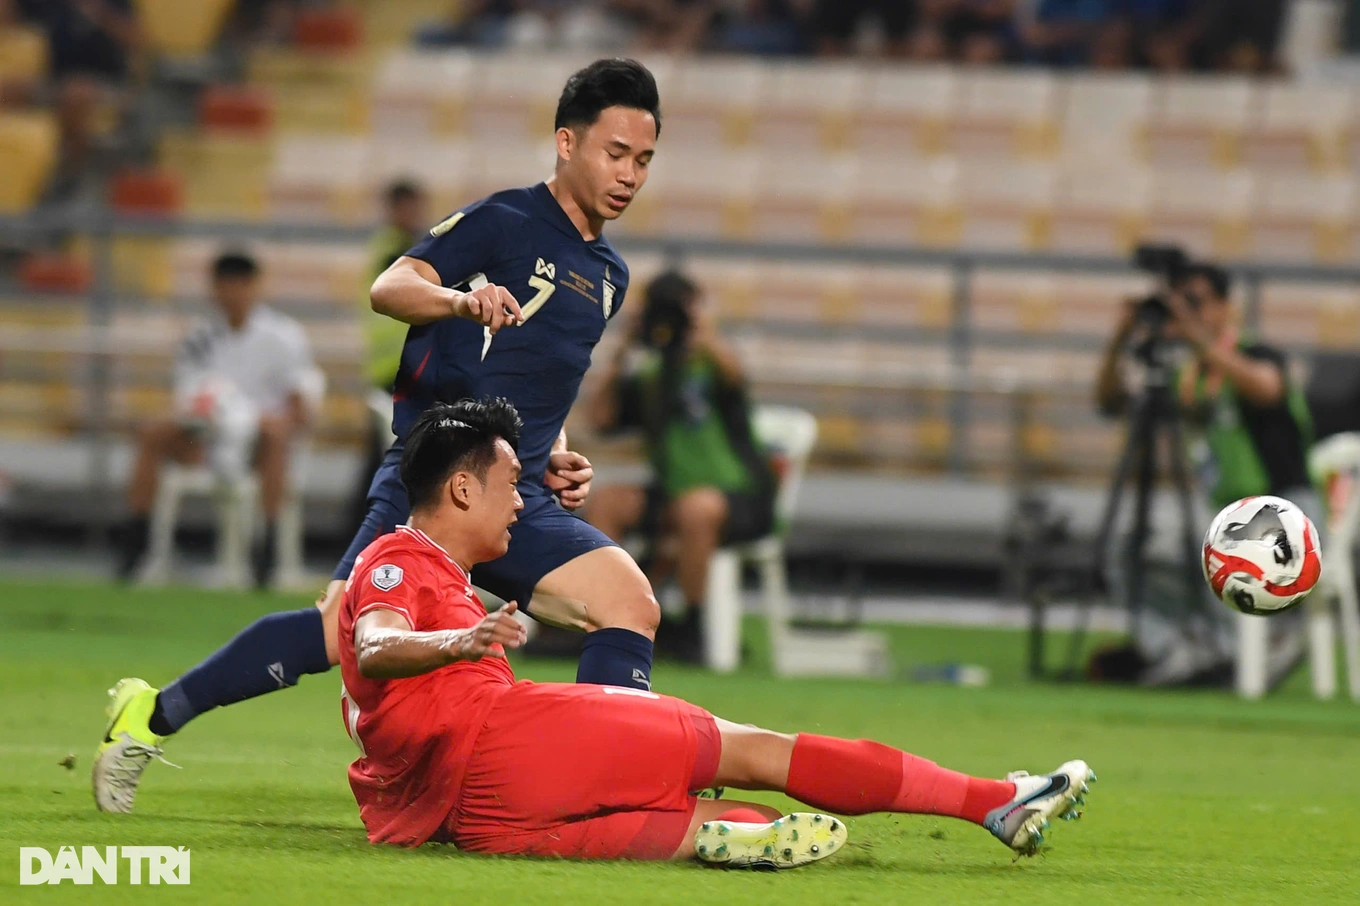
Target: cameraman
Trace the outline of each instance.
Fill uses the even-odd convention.
[[[641,530],[651,542],[650,578],[655,583],[673,568],[689,608],[683,624],[657,633],[658,647],[686,660],[700,660],[702,652],[700,613],[706,589],[709,559],[718,546],[762,537],[772,531],[775,479],[753,437],[749,414],[747,381],[734,350],[721,338],[697,284],[676,270],[657,276],[649,285],[637,332],[613,359],[588,411],[596,429],[605,432],[640,427],[653,474],[650,486],[608,486],[595,489],[585,510],[586,519],[617,542],[630,531]]]
[[[1284,352],[1242,335],[1230,297],[1231,281],[1226,270],[1211,264],[1189,263],[1161,298],[1170,313],[1162,336],[1187,343],[1192,355],[1173,377],[1173,389],[1182,418],[1200,435],[1191,452],[1210,502],[1216,510],[1242,497],[1266,494],[1286,497],[1313,511],[1314,493],[1307,476],[1307,449],[1311,442],[1311,422],[1301,389],[1291,385]],[[1140,331],[1136,304],[1130,304],[1111,343],[1107,346],[1100,371],[1096,396],[1103,412],[1123,414],[1130,400],[1121,371],[1121,350]]]
[[[1307,450],[1311,442],[1311,422],[1301,389],[1291,383],[1283,351],[1244,336],[1230,297],[1232,279],[1224,269],[1208,263],[1188,263],[1170,270],[1166,290],[1154,299],[1128,303],[1115,333],[1106,347],[1097,382],[1097,401],[1105,415],[1123,415],[1132,403],[1123,372],[1123,351],[1147,343],[1178,343],[1188,348],[1188,356],[1169,376],[1171,395],[1186,431],[1189,458],[1211,511],[1202,518],[1242,497],[1270,494],[1291,499],[1320,525],[1320,502],[1308,479]],[[1224,607],[1205,608],[1213,623],[1206,633],[1186,632],[1170,621],[1171,614],[1150,609],[1136,632],[1136,644],[1144,664],[1139,680],[1149,685],[1226,680],[1231,676],[1232,631]],[[1272,655],[1271,684],[1283,678],[1297,661],[1297,623],[1280,620],[1278,645]],[[1169,603],[1205,593],[1199,583],[1192,589],[1148,597]]]

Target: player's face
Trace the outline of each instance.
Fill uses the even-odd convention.
[[[1216,296],[1211,282],[1206,278],[1197,275],[1188,281],[1185,288],[1186,294],[1193,297],[1197,302],[1197,315],[1204,328],[1215,337],[1219,335],[1231,325],[1232,307],[1229,301]]]
[[[646,181],[656,142],[656,124],[651,114],[637,109],[615,106],[603,110],[594,124],[583,130],[559,130],[559,154],[566,157],[574,197],[585,213],[603,220],[615,220],[625,211]]]
[[[216,279],[213,284],[214,299],[228,322],[235,328],[244,323],[256,301],[258,290],[258,278],[243,276],[230,276]]]
[[[524,506],[516,486],[520,476],[521,466],[511,446],[503,438],[496,441],[496,460],[487,470],[485,485],[476,504],[477,510],[477,523],[485,528],[485,559],[496,559],[503,555],[508,548],[510,538],[509,527],[517,521],[517,514]]]
[[[405,232],[413,234],[419,233],[426,223],[425,202],[423,195],[419,194],[403,198],[391,204],[389,208],[389,219],[392,225]]]

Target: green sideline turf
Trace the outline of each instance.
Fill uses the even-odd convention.
[[[1312,702],[1300,676],[1268,702],[1243,703],[1218,693],[1159,693],[1026,683],[1021,679],[1022,640],[1013,632],[899,627],[890,630],[903,662],[965,660],[990,665],[995,681],[986,689],[833,681],[776,681],[767,675],[761,655],[747,671],[726,678],[659,664],[657,689],[688,698],[727,718],[785,729],[873,737],[969,772],[997,775],[1015,768],[1046,771],[1069,757],[1085,757],[1101,777],[1081,822],[1055,825],[1049,855],[1013,865],[1007,851],[979,829],[939,818],[893,817],[850,818],[851,847],[828,863],[778,875],[726,873],[687,865],[593,864],[476,857],[435,846],[412,852],[369,847],[363,837],[343,771],[354,751],[340,724],[337,676],[307,677],[298,688],[205,716],[169,744],[166,755],[184,769],[151,764],[133,816],[101,816],[92,805],[87,772],[103,719],[104,691],[120,676],[134,674],[160,684],[190,665],[259,613],[306,604],[304,599],[180,590],[128,591],[95,586],[0,584],[0,851],[0,903],[404,904],[711,904],[1062,903],[1360,903],[1360,705]],[[20,845],[188,845],[193,855],[191,887],[129,886],[124,865],[119,887],[17,887]],[[565,662],[523,663],[521,676],[569,680],[575,667]],[[75,771],[59,765],[68,752],[77,756]]]

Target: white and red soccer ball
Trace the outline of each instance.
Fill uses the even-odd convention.
[[[1308,517],[1291,501],[1271,496],[1256,496],[1240,500],[1224,508],[1211,523],[1204,540],[1202,564],[1205,577],[1214,593],[1228,606],[1247,614],[1268,615],[1281,612],[1298,604],[1317,584],[1321,572],[1320,545],[1317,530]]]

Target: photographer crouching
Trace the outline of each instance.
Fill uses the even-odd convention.
[[[1289,498],[1322,526],[1320,501],[1308,478],[1307,453],[1311,440],[1311,422],[1302,391],[1291,382],[1285,353],[1244,333],[1231,296],[1231,278],[1224,269],[1209,263],[1188,262],[1176,248],[1143,247],[1137,263],[1164,276],[1164,289],[1149,299],[1127,303],[1116,332],[1107,345],[1098,378],[1097,400],[1105,415],[1128,413],[1133,398],[1126,383],[1124,350],[1132,349],[1148,368],[1165,367],[1166,390],[1183,432],[1204,512],[1197,514],[1200,529],[1215,511],[1242,497],[1267,494]],[[1210,603],[1202,581],[1183,591],[1157,583],[1167,573],[1155,571],[1147,580],[1160,594],[1146,596],[1151,603],[1134,629],[1134,653],[1125,652],[1123,661],[1094,661],[1094,672],[1113,678],[1135,679],[1146,685],[1225,684],[1231,680],[1234,652],[1232,621],[1227,609]],[[1302,652],[1298,620],[1275,620],[1268,680],[1273,687],[1296,665]]]
[[[637,330],[612,361],[588,413],[597,430],[608,432],[640,427],[653,476],[649,486],[612,485],[597,488],[586,507],[584,517],[616,542],[635,530],[647,536],[650,553],[645,567],[654,586],[673,573],[689,608],[680,625],[662,625],[657,635],[658,652],[694,662],[702,659],[701,616],[711,555],[719,546],[763,537],[773,529],[774,477],[752,434],[747,380],[735,351],[720,335],[698,285],[677,270],[657,275],[648,287]]]

